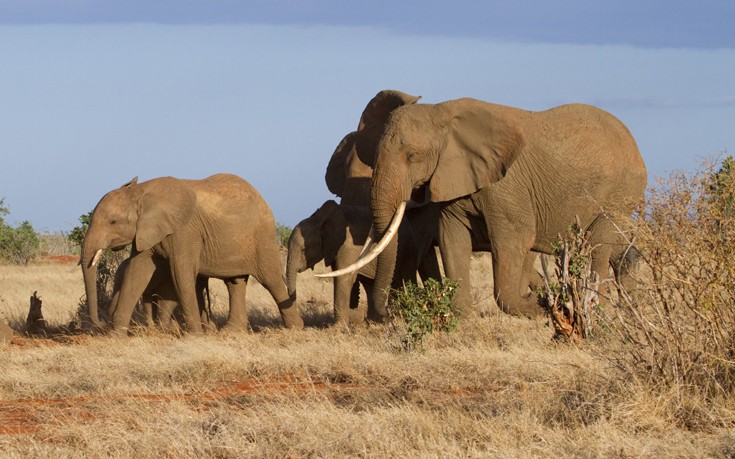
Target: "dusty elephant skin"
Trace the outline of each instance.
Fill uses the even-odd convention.
[[[494,294],[501,310],[513,314],[531,316],[541,312],[534,295],[525,295],[524,265],[529,266],[529,252],[549,253],[553,241],[579,216],[581,224],[592,232],[592,244],[599,245],[594,253],[593,268],[602,278],[606,278],[609,260],[619,260],[628,243],[615,227],[612,216],[629,215],[642,203],[646,184],[646,169],[635,142],[627,128],[613,115],[592,106],[580,104],[565,105],[540,112],[533,112],[471,99],[459,99],[436,104],[411,104],[398,107],[388,115],[381,129],[372,181],[370,206],[377,234],[384,234],[400,204],[418,196],[439,206],[438,241],[446,275],[460,282],[458,305],[466,310],[470,303],[469,268],[470,254],[474,244],[487,244],[493,255]],[[379,256],[376,277],[391,274],[397,261],[392,241]]]
[[[230,296],[230,313],[227,327],[239,329],[248,327],[245,299],[247,277],[253,274],[271,294],[278,305],[286,327],[303,328],[303,322],[286,290],[275,238],[275,223],[271,210],[254,188],[242,178],[227,174],[219,174],[200,180],[187,180],[165,177],[138,184],[136,179],[106,194],[93,211],[91,222],[82,246],[81,260],[89,309],[90,322],[100,328],[96,290],[96,255],[105,248],[120,249],[132,243],[130,262],[124,275],[113,317],[113,328],[120,333],[126,333],[135,304],[144,292],[156,268],[156,259],[167,260],[188,331],[201,334],[202,324],[198,306],[196,287],[197,276],[221,278],[226,282]]]
[[[366,240],[371,224],[371,216],[367,207],[338,204],[332,200],[328,200],[310,216],[300,222],[295,226],[288,243],[287,280],[289,295],[296,296],[297,274],[307,269],[311,269],[322,260],[328,268],[339,269],[349,266],[359,255]],[[357,272],[334,278],[334,308],[335,322],[342,325],[351,324],[363,324],[365,317],[365,311],[359,308],[359,285],[362,284],[367,294],[368,309],[373,309],[373,280],[375,276],[375,263],[371,263]],[[397,289],[404,281],[415,280],[418,264],[418,254],[411,228],[407,223],[400,227],[398,237],[401,241],[397,271],[392,287]]]

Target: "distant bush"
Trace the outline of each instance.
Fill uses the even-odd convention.
[[[400,289],[392,291],[391,300],[388,306],[388,315],[401,336],[402,349],[409,351],[417,348],[422,349],[427,335],[436,331],[450,332],[456,327],[459,320],[459,313],[454,304],[454,299],[458,286],[457,282],[444,277],[441,282],[434,279],[428,279],[422,287],[410,282]]]
[[[82,215],[78,219],[79,225],[74,227],[71,232],[67,235],[69,241],[81,248],[84,238],[88,228],[91,221],[92,211]]]
[[[24,221],[15,227],[6,224],[3,218],[9,214],[9,210],[4,202],[4,198],[0,198],[0,257],[15,264],[26,265],[37,256],[40,248],[40,238],[29,221]]]
[[[293,228],[279,222],[276,222],[277,238],[279,246],[284,248],[288,246],[288,242],[292,232]]]

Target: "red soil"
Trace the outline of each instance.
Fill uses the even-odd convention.
[[[42,261],[43,260],[59,264],[64,264],[79,263],[79,256],[75,255],[60,255],[58,256],[46,256],[42,257]]]

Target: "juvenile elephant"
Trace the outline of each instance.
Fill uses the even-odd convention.
[[[176,332],[178,328],[174,315],[174,311],[178,305],[178,298],[175,291],[168,264],[165,260],[154,257],[155,270],[141,297],[140,301],[146,322],[150,326],[157,322],[164,332]],[[196,282],[197,301],[201,320],[207,330],[215,331],[216,327],[210,316],[210,311],[207,306],[208,286],[208,279],[198,275]],[[113,315],[117,307],[124,275],[131,259],[127,258],[121,262],[114,276],[113,288],[109,306],[109,314]]]
[[[414,104],[401,106],[392,111],[378,131],[375,167],[370,187],[372,218],[376,234],[390,236],[400,221],[408,201],[430,202],[439,205],[438,240],[446,276],[460,282],[457,303],[464,310],[470,305],[469,265],[473,243],[487,244],[493,255],[494,293],[499,307],[507,313],[531,316],[541,312],[534,295],[525,294],[524,265],[529,266],[530,251],[550,254],[552,243],[579,217],[581,225],[591,232],[591,243],[597,247],[593,254],[593,268],[603,279],[607,277],[609,259],[619,275],[618,262],[628,246],[614,218],[626,219],[642,204],[647,178],[646,169],[633,137],[623,123],[609,113],[589,105],[572,104],[535,112],[465,98],[436,104]],[[389,237],[383,237],[369,255],[345,271],[350,272],[378,255],[377,276],[391,276],[396,262],[396,247]]]
[[[333,269],[340,269],[348,266],[356,259],[365,243],[371,224],[371,217],[368,207],[339,204],[332,200],[328,200],[308,218],[298,223],[294,228],[288,243],[287,276],[288,293],[292,297],[296,297],[297,274],[307,269],[311,269],[319,262],[323,260],[325,265]],[[373,280],[375,276],[375,262],[362,267],[358,272],[335,278],[334,283],[334,316],[337,324],[360,324],[364,322],[366,312],[358,307],[359,299],[359,285],[362,284],[367,294],[367,301],[370,306],[373,300]],[[384,291],[389,287],[398,288],[406,281],[416,281],[416,273],[418,262],[418,255],[413,234],[409,225],[405,224],[400,227],[398,236],[400,240],[399,257],[396,274],[392,283],[381,286]]]
[[[156,268],[155,259],[160,258],[168,262],[176,296],[181,304],[186,325],[191,333],[202,333],[202,324],[198,309],[196,286],[197,276],[221,278],[227,284],[230,295],[230,311],[227,327],[241,329],[248,326],[245,298],[247,278],[252,274],[269,291],[277,303],[286,327],[303,328],[303,322],[286,290],[275,235],[275,223],[271,210],[255,189],[242,178],[228,174],[219,174],[200,180],[187,180],[168,177],[159,178],[138,184],[136,179],[106,194],[96,206],[82,246],[81,259],[91,323],[100,327],[96,290],[96,262],[101,251],[107,248],[120,249],[132,243],[131,259],[123,277],[118,305],[113,315],[113,327],[122,334],[127,330],[135,304],[142,295]]]

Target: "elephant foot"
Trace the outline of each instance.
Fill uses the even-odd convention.
[[[110,329],[109,330],[109,334],[110,336],[121,337],[128,337],[128,327],[114,327]]]
[[[250,331],[249,323],[246,321],[244,322],[240,321],[234,322],[230,321],[224,325],[220,331],[220,333],[229,335],[246,333]]]
[[[518,317],[525,317],[531,319],[537,318],[543,316],[545,311],[539,304],[536,294],[531,294],[519,298],[515,301],[511,302],[505,301],[498,301],[498,304],[504,312],[510,315]]]
[[[290,320],[288,321],[284,320],[284,327],[288,329],[301,330],[304,328],[304,324],[303,319],[299,318],[298,320]]]
[[[368,311],[367,318],[369,322],[381,324],[386,322],[386,315],[378,313],[374,311]]]

